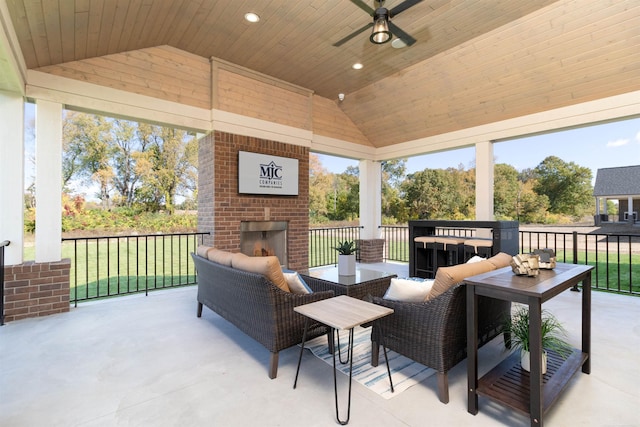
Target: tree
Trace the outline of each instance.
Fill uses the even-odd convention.
[[[309,158],[309,210],[311,222],[317,223],[326,221],[328,218],[328,211],[327,200],[329,193],[333,193],[333,189],[332,184],[333,180],[332,176],[322,165],[317,155],[310,153]]]
[[[63,156],[62,163],[63,187],[67,186],[73,177],[81,178],[86,182],[94,181],[99,185],[99,198],[105,207],[108,207],[109,199],[109,193],[114,173],[110,161],[113,151],[110,131],[111,127],[104,117],[75,112],[67,112],[63,124]]]
[[[389,223],[394,219],[397,221],[407,221],[407,216],[404,204],[400,196],[400,186],[406,175],[406,159],[397,159],[382,162],[382,179],[381,188],[382,192],[381,199],[381,206],[383,222]]]
[[[572,162],[567,163],[555,156],[548,156],[534,169],[537,180],[533,188],[538,194],[547,196],[549,201],[549,211],[553,213],[570,215],[574,217],[581,217],[589,210],[592,204],[592,197],[593,189],[591,185],[592,174],[590,168],[582,167]]]
[[[494,212],[496,219],[508,220],[512,220],[517,217],[518,199],[521,190],[517,170],[512,166],[505,164],[496,164],[494,167]]]

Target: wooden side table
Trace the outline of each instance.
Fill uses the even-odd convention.
[[[465,279],[467,288],[468,398],[468,412],[475,415],[478,411],[478,395],[482,395],[501,403],[530,417],[531,426],[542,426],[544,414],[556,400],[573,375],[581,368],[583,373],[590,374],[591,284],[591,271],[594,266],[557,263],[554,270],[541,270],[537,277],[516,276],[509,267]],[[480,295],[516,302],[528,305],[530,319],[529,332],[531,356],[530,372],[523,371],[519,365],[519,355],[513,354],[478,381],[477,372],[477,299]],[[582,350],[576,350],[565,360],[551,354],[547,373],[543,376],[541,372],[542,349],[541,340],[541,304],[582,281]]]
[[[345,425],[349,422],[350,414],[352,374],[353,354],[353,331],[355,327],[375,320],[393,313],[393,309],[377,305],[344,295],[295,307],[295,311],[305,316],[305,326],[295,379],[293,388],[296,388],[299,371],[306,338],[307,327],[310,318],[329,326],[329,349],[335,349],[334,340],[334,330],[349,330],[348,358],[350,365],[347,415],[346,420],[341,420],[339,416],[336,375],[336,359],[334,350],[333,357],[333,371],[336,418],[341,425]],[[386,350],[383,343],[386,364],[392,393],[393,387]]]

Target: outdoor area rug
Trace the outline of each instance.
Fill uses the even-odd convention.
[[[390,399],[405,390],[433,375],[436,371],[389,350],[387,352],[395,393],[391,392],[390,385],[382,348],[380,348],[380,359],[378,367],[374,367],[370,364],[371,344],[370,337],[371,329],[358,327],[354,329],[353,372],[353,379],[386,399]],[[311,350],[314,355],[332,366],[333,362],[332,354],[328,352],[327,337],[323,335],[305,343],[305,349]],[[347,360],[348,332],[340,331],[340,347],[342,355],[342,360]],[[349,363],[341,364],[336,353],[336,368],[345,375],[349,376]]]

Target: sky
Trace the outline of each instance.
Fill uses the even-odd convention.
[[[528,168],[534,168],[547,157],[553,155],[567,162],[573,162],[580,166],[591,169],[594,182],[598,168],[640,165],[640,118],[630,119],[551,133],[538,135],[501,142],[494,143],[494,158],[496,163],[506,163],[521,171]],[[426,169],[442,169],[462,165],[466,170],[475,166],[475,147],[470,147],[433,154],[412,157],[407,159],[407,174]],[[358,166],[358,160],[319,155],[323,167],[333,173],[342,173],[349,166]]]

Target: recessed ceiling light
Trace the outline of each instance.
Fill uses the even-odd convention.
[[[352,68],[356,70],[359,70],[363,68],[363,64],[359,63],[356,63],[352,65]]]
[[[245,20],[252,23],[258,22],[260,19],[259,15],[255,14],[257,13],[249,12],[244,15]]]
[[[401,39],[397,38],[393,40],[391,44],[393,48],[399,49],[402,48],[406,47],[408,45]]]

